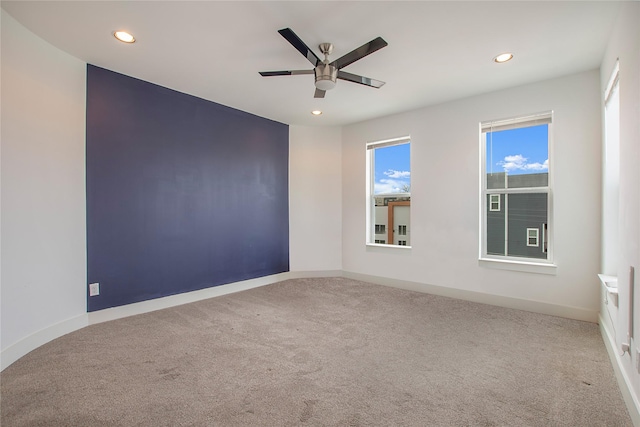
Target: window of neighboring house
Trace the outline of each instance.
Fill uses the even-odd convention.
[[[489,195],[490,199],[490,211],[500,211],[500,195],[498,194],[491,194]]]
[[[552,122],[552,112],[529,116],[481,123],[482,179],[483,185],[481,203],[482,221],[480,257],[484,259],[500,259],[520,261],[551,262],[552,256],[550,235],[552,214],[551,192],[552,184],[549,171]],[[544,242],[540,244],[540,236],[543,236]]]
[[[538,238],[539,240],[539,229],[537,228],[527,228],[527,246],[536,247],[540,246],[539,245]]]
[[[410,246],[410,214],[411,192],[410,151],[410,137],[404,137],[396,139],[368,143],[366,147],[367,157],[367,197],[369,201],[367,208],[367,243],[379,243],[398,246]],[[386,239],[382,240],[377,234],[386,234]]]

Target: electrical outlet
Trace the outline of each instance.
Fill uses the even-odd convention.
[[[95,296],[99,295],[100,292],[99,287],[99,283],[91,283],[93,284],[89,284],[89,296]]]

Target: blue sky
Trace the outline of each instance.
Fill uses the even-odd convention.
[[[401,192],[404,185],[410,185],[411,180],[410,173],[410,143],[379,148],[375,149],[375,175],[374,194],[394,193]]]
[[[548,172],[548,124],[541,125],[489,133],[487,133],[486,144],[486,173],[505,172],[511,175]]]

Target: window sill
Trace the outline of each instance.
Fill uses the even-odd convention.
[[[411,246],[393,245],[387,244],[367,243],[366,242],[366,247],[371,248],[381,248],[402,249],[410,249],[413,247]]]
[[[524,261],[507,260],[487,258],[479,258],[479,266],[484,267],[498,269],[542,274],[555,275],[557,274],[557,265],[550,263],[543,263]]]
[[[597,274],[602,284],[605,288],[607,292],[608,298],[612,300],[614,306],[618,307],[618,292],[619,294],[618,285],[618,279],[616,276],[612,276],[600,274]]]

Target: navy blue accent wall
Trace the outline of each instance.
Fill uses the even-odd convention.
[[[86,154],[88,283],[100,282],[100,296],[88,297],[88,310],[92,311],[283,272],[289,271],[288,196],[288,126],[224,106],[100,68],[88,64],[87,73]]]

